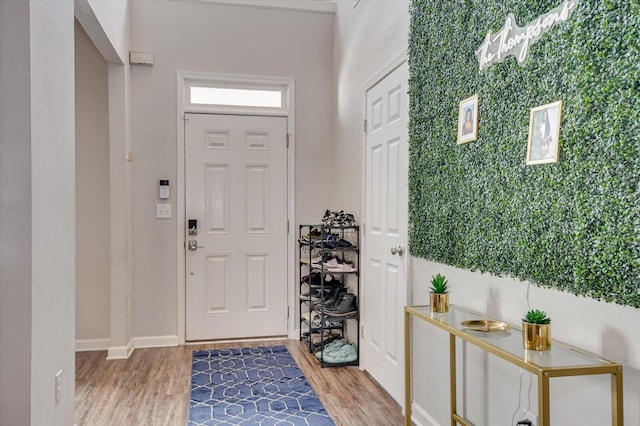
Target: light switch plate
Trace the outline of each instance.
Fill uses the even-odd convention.
[[[161,219],[169,219],[172,217],[171,214],[171,204],[156,204],[156,218]]]

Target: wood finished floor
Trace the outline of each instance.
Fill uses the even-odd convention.
[[[193,350],[285,344],[311,384],[320,399],[338,426],[398,426],[404,424],[401,408],[369,375],[356,367],[328,368],[321,369],[313,356],[300,341],[277,341],[272,342],[208,344],[167,348],[137,349],[128,360],[107,360],[105,351],[76,353],[76,377],[75,420],[76,426],[161,426],[186,426],[190,385],[191,355]]]

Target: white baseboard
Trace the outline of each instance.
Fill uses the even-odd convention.
[[[170,335],[168,336],[158,336],[136,337],[133,338],[133,346],[136,348],[143,348],[166,347],[173,347],[178,346],[178,335]]]
[[[411,419],[413,424],[417,426],[441,426],[435,419],[428,414],[426,410],[425,410],[413,400],[412,405],[412,414]]]
[[[108,350],[107,360],[120,359],[128,359],[135,348],[173,347],[178,346],[178,338],[175,334],[170,336],[159,336],[135,337],[130,340],[127,346],[109,346],[110,338],[102,339],[88,339],[76,341],[76,351],[91,351]]]
[[[76,352],[97,351],[108,350],[110,342],[110,338],[104,338],[100,339],[80,339],[76,340],[76,344],[75,348]]]
[[[219,340],[214,340],[206,341],[208,340],[200,341],[188,341],[184,343],[185,346],[202,345],[208,344],[229,343],[238,343],[240,344],[244,342],[266,342],[275,341],[292,340],[287,338],[287,336],[278,336],[274,337],[254,338],[225,339]]]
[[[108,348],[107,360],[124,359],[128,359],[135,348],[133,344],[133,340],[132,338],[126,346],[113,346]]]

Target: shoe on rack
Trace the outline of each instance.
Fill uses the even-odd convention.
[[[330,241],[326,243],[327,248],[334,249],[338,250],[342,248],[349,248],[353,247],[352,243],[346,240],[342,239],[339,239],[334,241]]]
[[[319,269],[321,267],[325,269],[334,268],[335,268],[341,265],[337,257],[333,256],[330,257],[330,258],[323,262],[314,265],[314,267]]]
[[[328,247],[328,244],[333,243],[341,238],[338,234],[328,233],[326,233],[325,235],[316,239],[314,239],[311,245],[315,248],[324,248]]]
[[[318,333],[312,333],[311,338],[306,339],[311,342],[312,346],[312,352],[314,353],[321,350],[329,344],[335,341],[343,338],[341,332],[337,331],[324,331],[322,334]]]
[[[357,349],[354,344],[350,343],[348,344],[342,345],[339,349],[326,352],[322,354],[320,359],[325,362],[334,364],[354,362],[358,359]]]
[[[320,273],[312,272],[309,274],[301,277],[301,283],[306,284],[304,283],[311,285],[319,284],[320,282]]]
[[[346,293],[346,288],[342,286],[336,286],[331,289],[331,292],[327,298],[323,301],[314,305],[313,308],[318,311],[322,310],[323,308],[327,308],[335,306],[339,301],[343,293]]]
[[[305,321],[310,324],[315,320],[320,320],[320,313],[316,311],[313,311],[309,312],[303,312],[301,315],[301,319]]]
[[[300,236],[299,241],[302,243],[307,244],[311,244],[311,242],[315,239],[320,238],[321,234],[321,230],[317,227],[312,227],[314,228],[311,228],[308,234],[302,235]]]
[[[326,265],[326,263],[330,261],[336,257],[330,253],[324,253],[320,255],[319,255],[312,259],[311,264],[312,268],[320,269],[323,264]]]
[[[301,318],[313,329],[318,329],[322,328],[326,329],[335,328],[342,328],[343,324],[342,323],[344,320],[341,318],[334,318],[330,319],[325,316],[323,324],[322,318],[323,316],[320,312],[314,311],[310,312],[306,312],[302,313]]]
[[[324,286],[341,286],[342,284],[339,279],[332,274],[326,274],[324,280]]]
[[[318,286],[322,285],[327,286],[342,286],[341,282],[332,274],[325,274],[323,282],[322,278],[322,274],[319,272],[312,272],[308,275],[306,275],[301,278],[301,284],[308,284],[314,286]]]
[[[338,273],[342,273],[355,272],[358,270],[351,265],[347,263],[343,263],[336,267],[330,267],[326,270],[329,272]]]
[[[344,339],[337,339],[325,345],[323,349],[315,353],[316,358],[320,359],[323,355],[333,351],[339,351],[342,347],[343,346],[347,344],[346,340]]]
[[[319,289],[310,289],[310,291],[301,294],[300,299],[304,301],[310,301],[316,303],[321,302],[327,298],[331,295],[331,289],[325,289],[323,290]]]
[[[341,317],[355,315],[358,311],[356,301],[356,296],[351,293],[344,293],[339,301],[335,306],[329,307],[323,307],[322,312],[325,315],[332,317]]]
[[[312,332],[309,339],[313,345],[319,348],[323,345],[325,346],[329,343],[338,339],[342,338],[341,333],[337,331],[330,331],[326,330],[321,333],[319,332]]]
[[[328,226],[350,227],[356,224],[353,214],[348,213],[342,210],[338,211],[334,211],[327,209],[322,219],[323,225]]]
[[[316,346],[320,344],[324,341],[328,343],[328,339],[336,340],[332,338],[332,334],[328,331],[324,331],[323,333],[313,332],[310,334],[310,338],[309,339],[312,344],[312,345]]]
[[[326,267],[327,271],[332,272],[353,272],[357,270],[354,267],[354,262],[347,260],[336,258],[335,261],[328,262]]]
[[[311,302],[316,304],[321,303],[325,300],[330,297],[332,292],[331,289],[326,288],[322,291],[318,290],[317,291],[316,293],[311,295],[310,300]]]

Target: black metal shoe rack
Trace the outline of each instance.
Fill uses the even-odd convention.
[[[331,226],[319,224],[305,224],[299,226],[299,271],[300,283],[299,287],[300,313],[300,340],[308,343],[310,353],[322,352],[319,361],[321,367],[330,367],[359,365],[359,349],[360,343],[359,320],[360,268],[360,239],[359,226]],[[325,279],[329,274],[338,277],[347,291],[355,294],[358,311],[355,315],[336,317],[323,312],[324,302],[311,302],[310,297],[312,292],[319,289],[322,295],[328,287],[325,283]],[[352,332],[348,334],[356,338],[355,345],[358,357],[356,361],[339,363],[329,362],[324,361],[325,332],[339,332],[343,339],[347,337],[347,328]],[[353,261],[355,271],[347,272],[330,272],[322,262],[318,268],[312,267],[312,259],[318,256],[323,257],[328,254],[343,260]],[[324,243],[330,234],[338,235],[340,239],[350,241],[352,247],[329,247]],[[320,284],[304,283],[303,278],[308,275],[311,282],[311,273],[319,273],[320,279]],[[312,341],[312,334],[320,334],[320,345],[314,345]],[[320,326],[316,327],[313,323],[314,314],[320,316]],[[302,298],[303,290],[308,284],[309,300]],[[320,230],[319,238],[311,238],[312,229]],[[321,309],[314,311],[314,306],[319,305]],[[308,240],[303,240],[302,236],[309,236]],[[304,317],[305,312],[308,316],[309,320]]]

